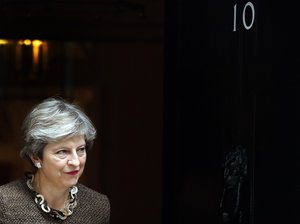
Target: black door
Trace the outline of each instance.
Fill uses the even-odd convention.
[[[280,2],[255,0],[251,1],[182,1],[166,1],[166,93],[164,173],[164,221],[176,223],[225,223],[220,202],[226,183],[224,175],[226,156],[240,147],[245,150],[247,169],[240,193],[239,213],[236,219],[227,219],[228,223],[269,223],[273,221],[297,222],[299,218],[296,214],[300,207],[297,201],[299,197],[299,144],[298,138],[300,103],[299,41],[297,37],[298,21],[297,6]],[[236,206],[236,191],[232,201],[228,201],[226,209],[232,215]]]

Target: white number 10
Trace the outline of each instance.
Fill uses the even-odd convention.
[[[251,28],[253,25],[255,17],[255,11],[253,3],[249,2],[247,2],[244,7],[243,10],[242,19],[244,28],[247,30],[251,29]],[[233,32],[237,31],[236,30],[236,25],[237,9],[237,4],[235,4],[233,8],[234,10],[233,27]],[[248,24],[247,24],[245,16],[247,8],[250,8],[251,12],[251,18],[252,18],[250,23]]]

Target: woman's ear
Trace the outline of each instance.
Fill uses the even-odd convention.
[[[31,155],[29,156],[32,162],[35,163],[40,161],[38,157],[33,155]]]
[[[30,156],[30,158],[35,167],[37,167],[39,170],[42,166],[42,164],[40,159],[36,156]]]

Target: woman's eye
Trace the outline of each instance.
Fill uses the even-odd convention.
[[[60,150],[55,153],[60,156],[65,156],[67,154],[67,150]]]
[[[86,150],[85,151],[85,147],[82,147],[78,149],[77,152],[80,156],[81,155],[85,154]]]

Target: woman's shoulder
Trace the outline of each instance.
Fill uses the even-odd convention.
[[[16,180],[0,186],[0,201],[13,202],[15,203],[16,200],[20,201],[21,199],[22,203],[25,203],[26,200],[30,200],[31,195],[29,194],[29,190],[26,185],[26,181],[22,179],[18,180]]]
[[[25,186],[26,183],[25,182],[23,179],[18,179],[20,180],[15,180],[13,181],[0,186],[0,195],[1,193],[5,193],[7,194],[11,192],[22,191],[25,189],[26,189]]]
[[[90,198],[92,200],[104,201],[108,201],[108,199],[106,195],[98,192],[82,184],[78,184],[77,186],[79,191],[78,196],[85,198],[85,199]]]
[[[15,210],[19,208],[24,208],[22,209],[28,208],[33,204],[33,200],[31,200],[31,194],[29,194],[29,191],[26,185],[26,184],[25,180],[19,179],[21,180],[16,180],[6,184],[0,186],[0,208],[6,210],[6,211],[11,210]]]
[[[79,215],[82,219],[82,217],[86,217],[88,216],[89,218],[93,217],[94,222],[90,221],[93,223],[109,223],[110,215],[110,204],[109,200],[107,196],[92,189],[84,185],[80,184],[77,185],[79,192],[78,190],[77,198],[78,204],[77,202],[78,210],[77,215]]]

